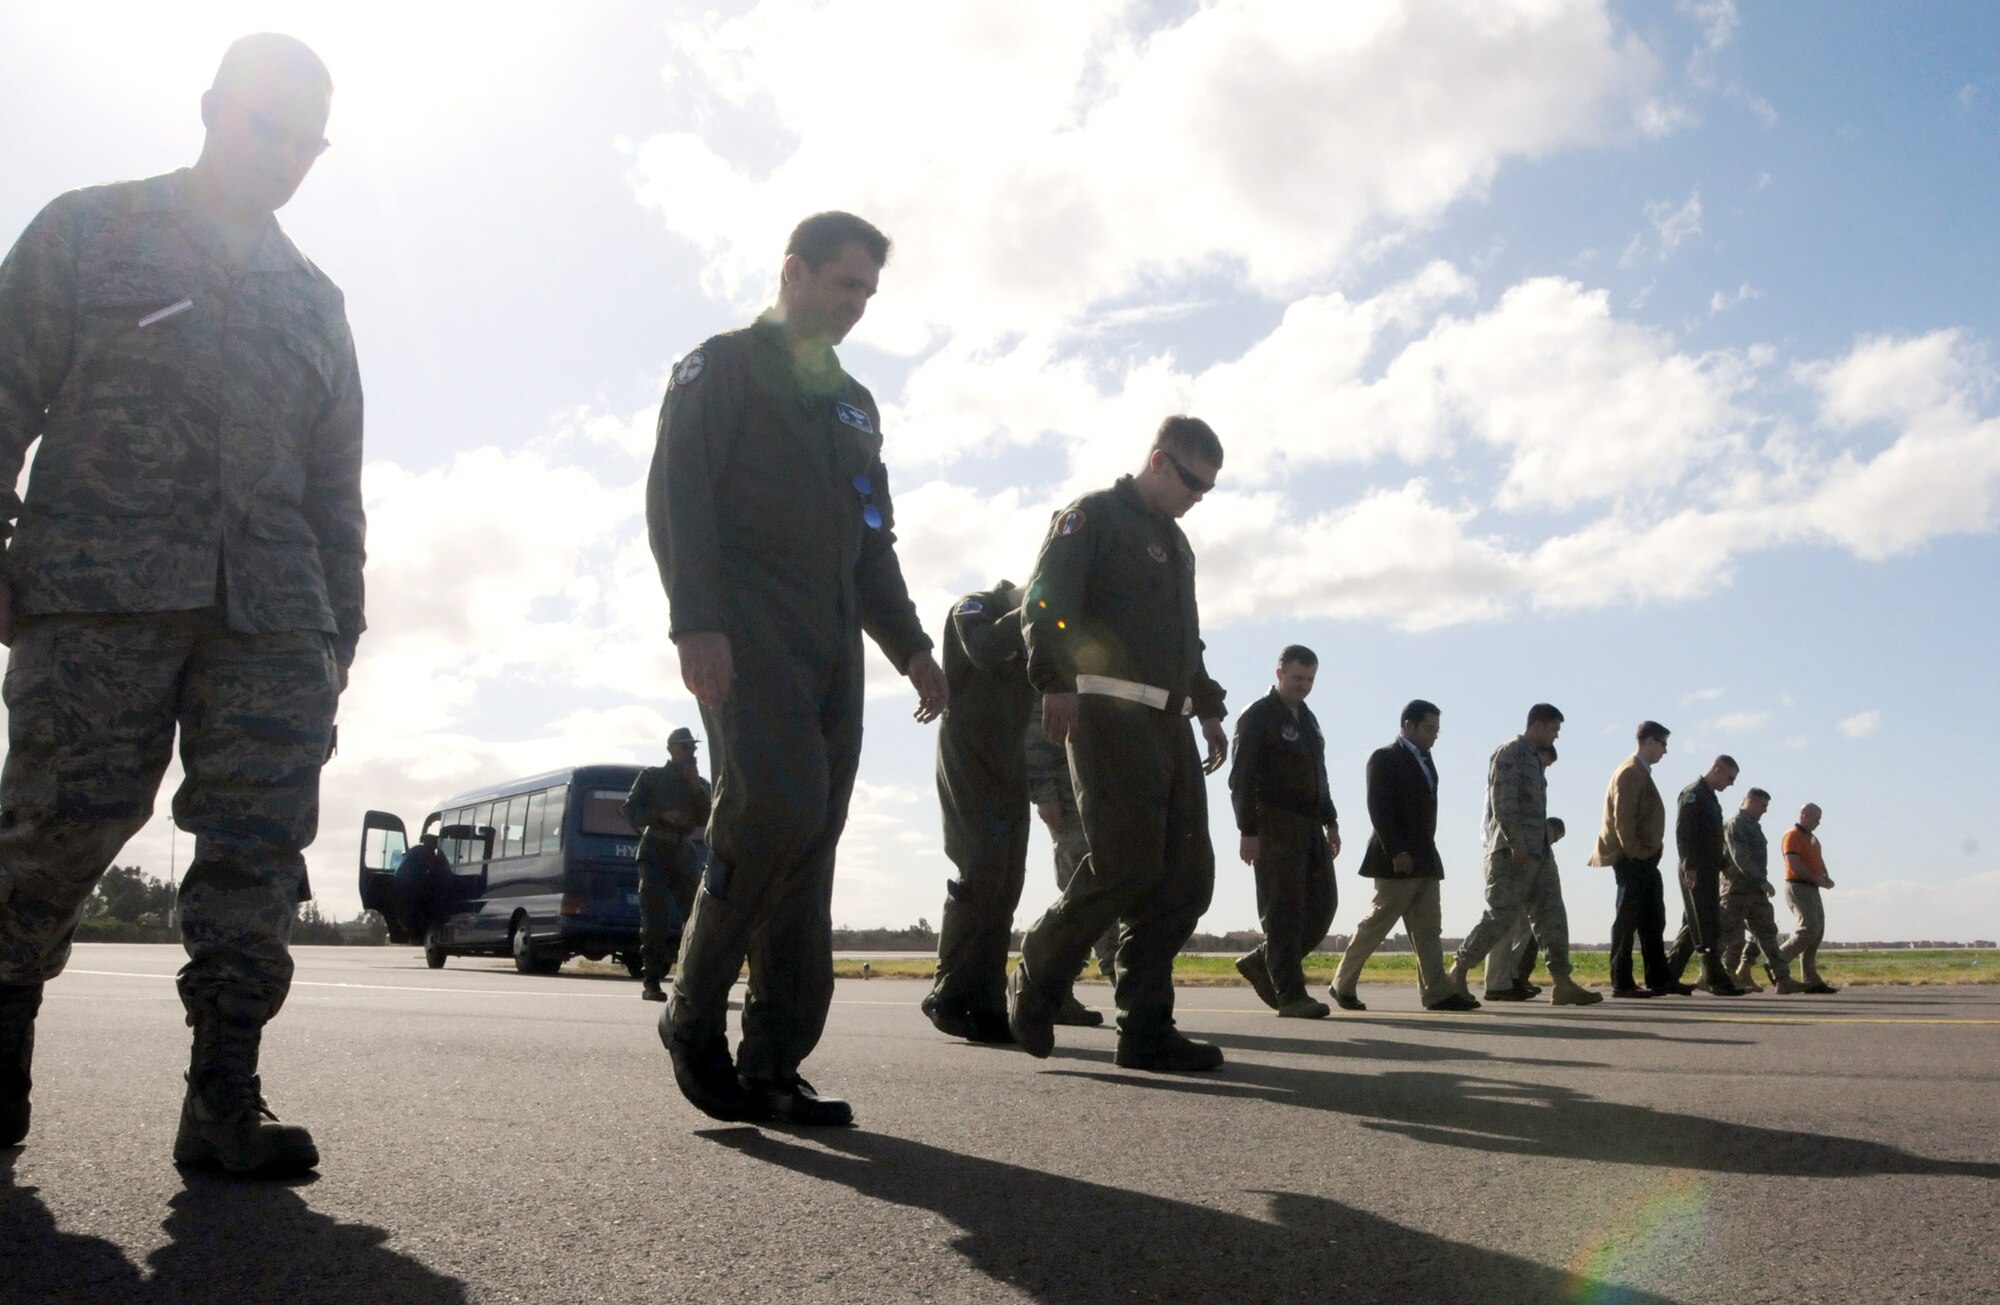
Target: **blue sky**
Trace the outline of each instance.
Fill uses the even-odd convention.
[[[868,0],[724,7],[500,5],[475,29],[432,7],[313,4],[15,7],[0,15],[0,43],[35,53],[0,90],[0,170],[0,226],[10,235],[62,189],[179,166],[199,149],[198,96],[228,38],[272,26],[312,41],[335,72],[334,145],[282,219],[347,293],[368,392],[371,613],[311,863],[325,906],[349,914],[360,810],[419,811],[449,790],[575,761],[649,757],[692,707],[676,681],[639,493],[665,370],[701,337],[743,322],[769,296],[784,230],[814,207],[855,207],[898,238],[879,300],[843,355],[884,404],[906,561],[928,624],[962,591],[1026,573],[1047,511],[1134,464],[1157,417],[1186,406],[1210,419],[1231,449],[1221,491],[1192,515],[1213,669],[1238,707],[1264,689],[1277,646],[1303,640],[1324,658],[1317,695],[1348,839],[1337,931],[1357,919],[1362,763],[1412,695],[1442,704],[1447,933],[1478,917],[1476,834],[1484,760],[1540,698],[1569,713],[1551,803],[1579,836],[1561,859],[1577,936],[1609,931],[1609,876],[1583,864],[1606,780],[1645,715],[1676,729],[1661,781],[1677,787],[1725,748],[1785,811],[1824,805],[1834,937],[1993,938],[2000,930],[2000,840],[1980,828],[1996,780],[1991,659],[2000,437],[1994,371],[2000,14],[1983,5],[1245,5],[1027,3],[1001,10]],[[906,689],[879,663],[861,789],[836,888],[836,919],[859,926],[935,919],[944,881],[929,752]],[[1216,931],[1255,923],[1218,778]],[[162,817],[124,857],[163,871],[170,851]],[[1054,893],[1038,840],[1023,919]]]

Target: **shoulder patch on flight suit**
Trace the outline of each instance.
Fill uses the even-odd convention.
[[[1072,535],[1082,529],[1087,518],[1081,509],[1072,508],[1062,513],[1056,523],[1054,533],[1060,536]]]
[[[834,406],[835,414],[840,421],[866,434],[875,434],[872,421],[866,411],[857,406],[843,402],[836,402]]]
[[[671,385],[676,388],[684,388],[697,380],[703,375],[706,365],[705,350],[697,348],[682,358],[675,367],[671,376]]]
[[[972,615],[983,613],[985,609],[984,604],[976,597],[966,597],[961,603],[957,610],[959,614]]]
[[[1166,563],[1169,555],[1167,549],[1156,541],[1151,541],[1148,545],[1148,553],[1156,563]]]

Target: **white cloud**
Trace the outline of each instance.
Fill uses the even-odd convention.
[[[1877,710],[1867,710],[1845,718],[1838,722],[1837,727],[1847,737],[1857,739],[1866,738],[1876,733],[1881,725],[1882,713]]]
[[[1621,256],[1620,265],[1629,268],[1649,259],[1661,263],[1667,262],[1683,244],[1702,233],[1701,219],[1703,210],[1700,194],[1696,189],[1678,207],[1664,200],[1648,204],[1645,212],[1653,228],[1651,240],[1643,233],[1634,235]]]
[[[1717,687],[1712,687],[1694,691],[1683,696],[1681,700],[1683,706],[1719,700],[1726,694],[1724,689]]]
[[[1137,5],[1041,0],[999,11],[910,0],[766,0],[739,17],[687,21],[672,29],[687,80],[707,85],[719,107],[786,138],[776,157],[685,129],[645,141],[632,171],[635,193],[707,256],[711,289],[743,305],[767,293],[785,226],[798,215],[834,204],[867,213],[902,241],[871,338],[897,351],[919,352],[942,331],[985,346],[1012,331],[1057,331],[1133,293],[1224,272],[1263,292],[1285,291],[1337,270],[1370,239],[1436,221],[1452,204],[1479,194],[1503,162],[1608,136],[1658,77],[1654,57],[1592,2],[1326,5],[1306,0],[1205,5],[1161,25]]]
[[[1711,295],[1709,310],[1711,316],[1719,315],[1745,302],[1759,297],[1759,292],[1745,281],[1733,292],[1718,290]]]
[[[1732,0],[1677,0],[1676,9],[1700,26],[1704,48],[1709,51],[1720,50],[1731,42],[1740,24],[1740,16]]]
[[[1978,99],[1980,87],[1974,83],[1966,83],[1959,88],[1954,97],[1956,102],[1962,111],[1970,111]]]
[[[1711,722],[1709,727],[1719,732],[1732,733],[1750,733],[1762,730],[1769,722],[1771,714],[1767,711],[1747,711],[1726,714]]]

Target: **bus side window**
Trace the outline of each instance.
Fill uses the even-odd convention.
[[[539,855],[543,849],[542,823],[547,801],[545,792],[537,792],[528,796],[524,826],[524,836],[523,851],[529,855]]]
[[[494,821],[494,804],[489,802],[481,804],[473,809],[472,819],[474,842],[471,855],[473,859],[485,860],[498,853],[497,846],[490,848],[485,840],[491,832]]]
[[[525,815],[527,800],[526,796],[515,796],[505,804],[505,813],[500,818],[500,827],[502,835],[500,857],[514,857],[523,854]]]
[[[543,824],[543,852],[559,852],[563,845],[563,832],[568,792],[568,787],[564,785],[553,788],[547,792],[547,806]]]

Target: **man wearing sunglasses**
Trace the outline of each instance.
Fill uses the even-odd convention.
[[[696,1107],[718,1119],[840,1126],[853,1122],[848,1103],[817,1094],[798,1071],[819,1040],[833,993],[830,908],[835,854],[858,769],[863,714],[863,633],[869,634],[918,690],[918,720],[936,720],[950,696],[899,570],[877,405],[867,390],[844,371],[833,349],[862,317],[890,251],[888,237],[855,215],[828,211],[799,223],[785,249],[776,306],[749,327],[714,337],[678,361],[664,401],[647,494],[648,531],[671,607],[670,629],[685,686],[699,700],[712,751],[715,789],[709,828],[710,863],[683,936],[676,978],[659,1028],[681,1090]],[[732,1061],[726,1029],[728,994],[747,956],[750,970],[739,1051]]]
[[[1212,489],[1224,456],[1220,440],[1204,421],[1179,415],[1163,421],[1140,472],[1055,514],[1022,610],[1029,679],[1043,694],[1043,724],[1050,740],[1067,746],[1090,854],[1056,902],[1028,931],[1009,992],[1009,1024],[1018,1044],[1039,1058],[1049,1056],[1061,1000],[1101,932],[1122,921],[1114,984],[1119,1016],[1118,1066],[1158,1071],[1207,1071],[1223,1063],[1219,1048],[1186,1038],[1174,1028],[1173,962],[1211,899],[1214,875],[1203,775],[1219,769],[1228,754],[1223,689],[1206,672],[1196,600],[1194,554],[1177,521]],[[1198,755],[1188,717],[1199,717],[1207,748],[1205,760]]]
[[[29,1052],[43,983],[64,969],[72,931],[97,878],[149,817],[177,732],[186,777],[172,804],[176,822],[196,837],[178,903],[188,961],[178,978],[194,1043],[174,1157],[182,1164],[264,1175],[294,1174],[318,1164],[307,1130],[277,1123],[260,1094],[260,1031],[284,1003],[294,969],[287,946],[297,904],[309,896],[302,850],[316,835],[320,768],[330,753],[334,713],[363,627],[362,395],[341,293],[288,239],[275,220],[324,149],[332,82],[319,57],[292,37],[260,33],[232,44],[201,104],[205,144],[191,169],[64,194],[37,216],[0,267],[0,513],[7,557],[0,587],[0,641],[12,646],[6,686],[10,742],[0,786],[0,1147],[16,1143],[28,1129]],[[40,437],[26,505],[12,493],[27,446]]]

